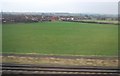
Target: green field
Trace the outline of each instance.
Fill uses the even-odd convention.
[[[0,52],[2,52],[2,24],[0,24]]]
[[[3,53],[32,53],[45,54],[49,54],[66,55],[94,55],[113,56],[117,56],[118,52],[118,27],[117,25],[103,24],[92,24],[84,23],[66,22],[43,22],[41,23],[26,23],[8,24],[3,24],[2,31],[3,29]]]

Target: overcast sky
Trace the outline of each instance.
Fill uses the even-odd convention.
[[[100,14],[117,14],[118,12],[118,1],[120,0],[2,0],[2,11],[13,12],[59,12],[74,13],[90,13],[93,14],[91,13],[95,14],[93,13]]]

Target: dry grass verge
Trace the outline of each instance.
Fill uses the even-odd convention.
[[[104,59],[102,58],[103,59],[99,58],[92,59],[94,58],[90,59],[92,58],[86,58],[82,57],[73,59],[69,58],[62,58],[48,57],[38,57],[24,56],[0,56],[1,57],[0,60],[2,57],[2,62],[5,63],[12,63],[27,64],[46,64],[61,65],[70,65],[75,66],[73,65],[80,66],[106,66],[110,67],[108,66],[113,67],[117,67],[118,65],[118,60],[119,59],[115,58],[110,59],[112,58],[107,58]]]

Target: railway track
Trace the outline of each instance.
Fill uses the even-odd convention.
[[[119,73],[119,71],[120,69],[116,68],[102,67],[76,67],[70,66],[72,67],[68,66],[70,67],[66,66],[53,66],[37,65],[31,65],[15,64],[5,64],[5,63],[1,65],[2,67],[2,76],[120,76]]]

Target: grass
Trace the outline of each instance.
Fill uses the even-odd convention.
[[[42,23],[26,23],[8,24],[3,24],[3,53],[33,53],[44,54],[48,54],[67,55],[94,55],[111,56],[117,56],[118,52],[118,27],[117,25],[101,24],[93,24],[83,23],[65,22],[44,22]]]
[[[0,22],[0,52],[2,52],[2,24]]]

